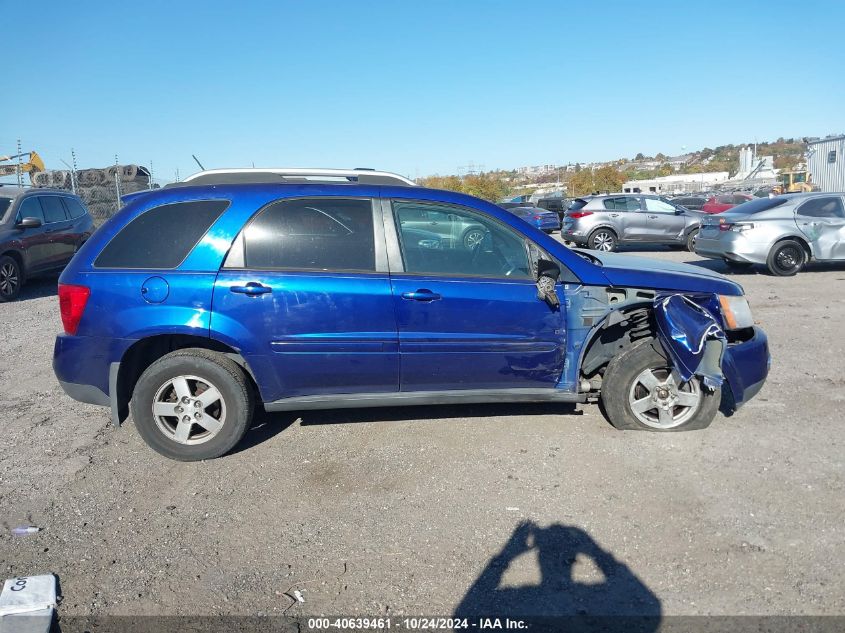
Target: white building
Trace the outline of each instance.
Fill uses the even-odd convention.
[[[623,184],[623,193],[678,193],[710,190],[717,184],[728,180],[729,172],[709,172],[696,174],[677,174],[645,180],[637,180],[629,181]]]

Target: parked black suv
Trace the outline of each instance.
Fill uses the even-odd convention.
[[[27,279],[40,275],[59,272],[65,267],[78,249],[94,231],[94,224],[83,202],[76,196],[64,191],[45,189],[27,189],[0,185],[0,302],[14,300]]]

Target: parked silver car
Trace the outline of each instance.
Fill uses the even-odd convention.
[[[659,196],[652,195],[612,194],[606,195],[587,196],[574,200],[565,214],[561,231],[563,239],[595,250],[614,251],[621,243],[646,243],[680,245],[692,250],[703,214],[685,208]]]
[[[780,276],[795,275],[809,260],[828,261],[845,260],[845,193],[816,193],[783,194],[773,198],[760,198],[737,206],[726,212],[705,218],[695,245],[695,252],[706,257],[721,259],[734,268],[748,268],[755,264],[765,265],[772,274]]]

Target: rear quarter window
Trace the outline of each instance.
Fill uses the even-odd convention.
[[[73,198],[63,198],[64,202],[69,214],[72,219],[76,219],[85,215],[86,211],[85,207],[77,200]]]
[[[161,269],[173,269],[180,265],[215,221],[219,218],[229,205],[228,200],[206,200],[167,204],[149,209],[132,220],[112,238],[93,263],[96,268]]]

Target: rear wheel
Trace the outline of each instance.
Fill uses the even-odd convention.
[[[791,276],[797,274],[803,267],[806,262],[807,256],[805,251],[803,245],[795,240],[784,240],[784,241],[776,243],[770,252],[767,259],[767,268],[773,275],[780,276]]]
[[[18,297],[22,284],[22,276],[19,264],[15,259],[9,256],[2,256],[0,259],[0,302],[13,301]]]
[[[601,400],[610,423],[616,428],[626,430],[673,431],[701,429],[709,426],[718,410],[720,402],[720,390],[706,390],[696,376],[685,382],[680,380],[659,344],[652,339],[634,345],[611,360],[605,372],[602,382]]]
[[[592,232],[588,239],[588,245],[590,249],[607,252],[612,252],[616,250],[617,246],[617,237],[613,230],[601,228]]]
[[[131,403],[132,415],[141,436],[152,449],[169,458],[182,461],[192,461],[215,458],[228,452],[239,442],[249,427],[254,409],[252,392],[242,369],[226,356],[202,349],[186,349],[171,353],[151,364],[136,383]]]

